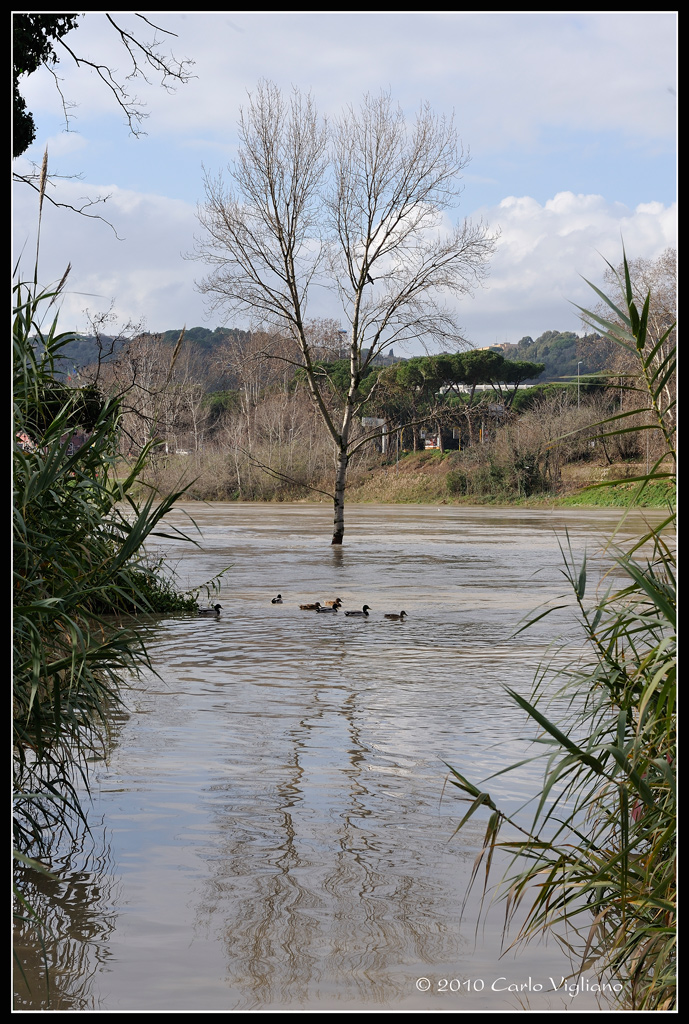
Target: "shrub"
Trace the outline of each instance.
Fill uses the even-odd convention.
[[[466,474],[460,471],[451,470],[447,473],[446,482],[448,492],[452,495],[460,494],[464,495],[468,493],[468,482]]]

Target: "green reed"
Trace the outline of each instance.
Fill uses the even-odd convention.
[[[155,494],[136,504],[130,492],[145,463],[145,451],[123,481],[114,474],[119,413],[118,401],[90,399],[86,409],[83,391],[65,386],[56,374],[55,360],[73,335],[57,333],[57,314],[43,327],[43,314],[59,298],[60,288],[42,292],[33,285],[15,288],[14,355],[14,424],[13,483],[14,487],[13,614],[14,657],[13,692],[16,839],[20,850],[38,844],[67,809],[79,813],[73,771],[85,778],[87,762],[95,753],[106,730],[109,713],[118,702],[123,675],[149,665],[144,638],[136,623],[112,625],[113,612],[157,611],[156,597],[170,598],[170,586],[146,559],[143,545],[181,494],[177,491],[156,502]],[[74,451],[69,443],[75,431],[87,418],[88,442]],[[189,610],[194,599],[181,599],[178,607]]]
[[[593,965],[623,981],[622,1006],[637,1010],[671,1010],[676,1002],[676,622],[675,556],[667,539],[676,519],[670,508],[666,519],[626,552],[618,553],[615,563],[625,582],[603,596],[587,597],[587,560],[576,566],[570,548],[563,549],[564,572],[576,599],[590,654],[581,663],[558,672],[557,717],[549,711],[542,684],[554,674],[544,670],[528,700],[507,687],[507,692],[537,726],[545,760],[544,777],[530,824],[500,810],[488,791],[451,767],[449,781],[471,802],[457,829],[484,807],[490,812],[481,850],[473,869],[472,886],[482,868],[486,893],[501,850],[510,864],[497,885],[497,894],[505,903],[505,935],[524,942],[549,930],[580,955],[579,973]],[[646,396],[649,428],[660,432],[665,442],[663,457],[637,483],[640,492],[653,481],[668,479],[667,460],[674,466],[674,324],[656,339],[648,334],[649,295],[640,313],[634,303],[626,256],[620,286],[624,300],[620,306],[595,288],[615,316],[610,321],[583,309],[588,321],[604,329],[605,336],[637,354],[638,369],[629,386]],[[627,430],[624,413],[600,422],[607,435]],[[643,563],[634,557],[645,542],[653,552]],[[535,615],[523,628],[544,617]]]

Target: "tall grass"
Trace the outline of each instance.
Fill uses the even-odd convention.
[[[551,716],[540,677],[529,700],[508,688],[508,693],[537,726],[546,767],[531,824],[500,810],[483,783],[477,786],[453,766],[449,779],[470,803],[458,829],[484,808],[490,812],[472,883],[483,866],[487,889],[501,851],[510,864],[497,887],[506,907],[506,933],[519,942],[552,930],[570,944],[579,935],[580,971],[594,964],[624,981],[622,1005],[635,1010],[669,1010],[675,1008],[676,990],[676,690],[675,557],[667,537],[675,522],[670,510],[665,521],[616,560],[625,583],[605,596],[588,600],[586,560],[579,567],[565,549],[565,572],[577,602],[590,653],[583,663],[561,672],[557,700],[567,699],[568,716]],[[673,328],[655,340],[647,336],[648,297],[640,314],[635,305],[625,256],[622,289],[624,309],[596,289],[615,315],[609,320],[582,311],[604,329],[607,338],[638,353],[639,372],[634,386],[645,390],[654,422],[647,427],[661,433],[665,454],[674,464],[674,402],[661,399],[674,372],[674,349],[667,345]],[[639,490],[668,476],[660,461],[638,481]],[[624,413],[599,424],[608,435],[627,429]],[[652,554],[643,563],[635,557],[644,543],[652,545]]]
[[[17,285],[14,330],[14,412],[16,437],[31,438],[22,446],[15,440],[13,463],[14,505],[14,691],[14,758],[17,800],[16,835],[20,850],[38,844],[67,804],[76,809],[73,767],[84,775],[87,758],[92,755],[118,696],[122,675],[149,662],[142,634],[134,625],[113,628],[107,617],[119,610],[154,611],[156,594],[171,600],[170,588],[146,561],[142,547],[180,495],[172,492],[157,504],[152,494],[137,507],[129,493],[145,461],[145,452],[124,481],[113,476],[119,410],[117,403],[105,400],[85,410],[81,391],[64,387],[55,375],[55,358],[72,336],[58,333],[56,314],[43,330],[42,313],[59,297],[59,290],[48,292]],[[69,442],[88,415],[89,441],[75,452]],[[180,607],[191,607],[187,598]]]
[[[56,835],[80,822],[88,827],[80,793],[89,787],[88,762],[101,756],[113,710],[121,703],[124,678],[150,665],[144,633],[133,615],[141,612],[197,610],[197,595],[180,595],[160,562],[150,563],[143,546],[154,532],[161,536],[162,521],[183,492],[175,490],[159,500],[150,488],[142,500],[132,496],[149,451],[145,449],[123,480],[116,471],[120,403],[98,397],[94,392],[67,387],[56,373],[55,360],[74,335],[59,332],[56,305],[68,274],[55,289],[41,290],[35,281],[16,285],[13,338],[14,415],[13,476],[13,779],[16,918],[33,928],[45,955],[45,925],[19,881],[25,870],[43,872]],[[88,441],[77,449],[71,442],[76,431],[87,429]]]

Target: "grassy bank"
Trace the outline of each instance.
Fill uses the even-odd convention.
[[[483,463],[464,458],[460,453],[421,452],[409,454],[395,464],[356,471],[351,475],[347,493],[348,502],[477,504],[537,506],[542,505],[627,507],[633,504],[642,507],[665,507],[676,502],[674,483],[656,482],[638,495],[638,484],[632,481],[644,473],[646,467],[635,463],[622,463],[603,466],[590,463],[573,463],[561,467],[558,481],[548,487],[538,488],[539,481],[520,481],[517,471],[510,472],[489,462]],[[610,481],[624,481],[613,485]]]
[[[635,504],[640,507],[665,508],[675,504],[675,483],[656,481],[639,495],[635,479],[645,474],[646,464],[631,462],[607,464],[580,461],[561,465],[549,479],[524,467],[502,464],[471,448],[466,453],[427,451],[407,454],[394,462],[377,459],[349,469],[346,499],[348,503],[485,505],[625,507]],[[186,486],[188,499],[215,501],[325,501],[324,493],[329,491],[328,480],[314,480],[313,484],[321,491],[310,489],[304,482],[273,478],[266,473],[256,474],[254,486],[239,494],[228,478],[230,456],[215,452],[209,460],[169,455],[145,475],[163,493]]]

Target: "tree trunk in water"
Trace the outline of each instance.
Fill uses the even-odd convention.
[[[344,527],[344,500],[346,481],[346,474],[348,462],[348,456],[346,451],[340,450],[337,456],[337,463],[335,483],[334,512],[334,530],[331,545],[341,545],[343,541]]]

